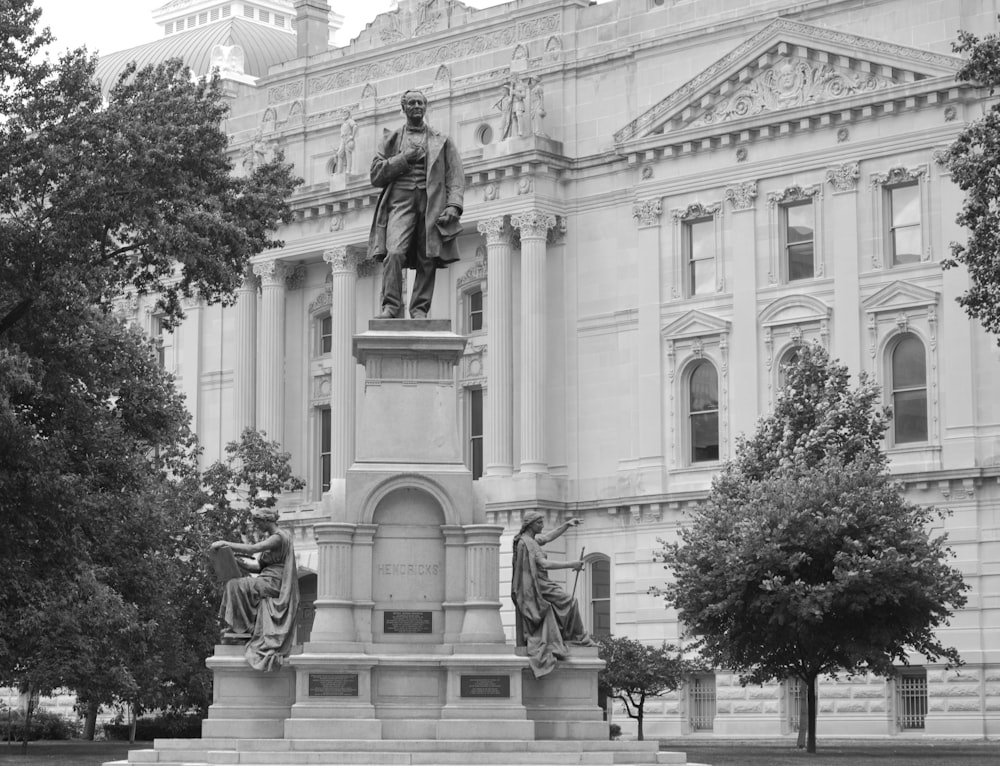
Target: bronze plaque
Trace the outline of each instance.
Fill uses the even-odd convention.
[[[506,675],[460,675],[460,696],[464,698],[488,697],[501,698],[510,698],[510,677]]]
[[[359,697],[359,685],[358,674],[328,673],[309,673],[308,678],[308,697]]]
[[[432,634],[432,612],[428,611],[384,611],[383,631],[387,634]]]

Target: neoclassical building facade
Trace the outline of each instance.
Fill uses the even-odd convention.
[[[526,510],[543,510],[553,524],[572,515],[585,523],[559,540],[568,556],[585,549],[589,566],[577,589],[590,628],[656,643],[686,641],[675,614],[648,590],[670,576],[654,558],[660,539],[672,539],[736,444],[772,406],[783,364],[801,343],[819,342],[851,370],[877,379],[895,416],[884,446],[909,499],[951,511],[945,527],[971,591],[942,637],[961,650],[966,666],[950,671],[915,656],[899,677],[822,683],[819,730],[826,735],[1000,737],[1000,365],[996,344],[954,302],[968,283],[962,269],[943,271],[962,198],[942,159],[961,127],[982,114],[984,93],[954,80],[960,62],[949,47],[961,28],[982,34],[997,30],[997,2],[884,0],[521,0],[479,11],[455,0],[401,1],[343,48],[329,48],[330,8],[324,0],[294,0],[296,57],[274,63],[259,77],[231,71],[229,130],[237,173],[280,149],[304,181],[292,199],[296,220],[279,233],[285,247],[258,256],[233,308],[190,303],[183,325],[165,334],[145,301],[124,309],[159,339],[163,363],[177,374],[209,463],[248,425],[262,429],[288,449],[307,489],[283,500],[283,514],[295,529],[304,591],[315,593],[316,547],[312,525],[327,519],[352,463],[364,376],[352,355],[352,339],[379,310],[379,269],[368,259],[367,243],[377,192],[368,181],[368,163],[383,132],[401,125],[400,94],[414,87],[428,95],[428,123],[451,135],[462,152],[466,181],[461,260],[439,273],[431,313],[468,338],[455,378],[468,467],[488,520],[506,526],[505,548]],[[793,736],[798,723],[799,687],[794,681],[744,689],[724,667],[690,680],[679,693],[647,704],[646,735]],[[237,16],[254,4],[219,0]],[[301,616],[300,639],[309,636],[309,606]],[[509,556],[501,555],[501,580],[509,579]]]

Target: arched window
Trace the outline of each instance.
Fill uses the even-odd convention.
[[[787,368],[797,362],[800,354],[800,347],[796,345],[784,352],[778,366],[778,388],[783,389],[787,380]]]
[[[689,454],[691,463],[717,461],[719,457],[719,416],[718,375],[713,365],[705,359],[696,364],[689,375],[688,384],[688,409],[690,450]]]
[[[892,347],[890,366],[890,386],[893,417],[893,442],[899,444],[928,441],[928,412],[926,354],[923,342],[913,334],[906,334]]]
[[[332,350],[332,316],[328,313],[320,316],[317,320],[318,338],[318,346],[317,350],[320,355],[330,354]]]
[[[590,560],[590,631],[592,635],[598,637],[611,635],[611,581],[610,560],[604,556]]]

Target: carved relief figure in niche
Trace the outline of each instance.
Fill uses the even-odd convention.
[[[340,143],[337,150],[336,161],[336,172],[344,174],[354,174],[354,158],[356,146],[357,122],[353,119],[350,109],[343,109],[343,120],[340,132]]]
[[[560,563],[550,563],[541,547],[562,535],[568,528],[578,526],[582,520],[573,517],[548,534],[543,533],[544,517],[540,512],[532,511],[525,514],[519,534],[514,539],[514,547],[511,596],[516,610],[516,644],[526,646],[530,667],[536,679],[551,673],[557,660],[564,659],[570,654],[565,642],[583,646],[595,646],[594,642],[584,628],[575,598],[549,579],[548,570],[571,569],[578,572],[585,566],[582,560]]]
[[[224,566],[215,565],[220,577],[227,576],[219,616],[237,638],[246,639],[245,658],[250,666],[263,672],[280,669],[283,657],[287,657],[294,642],[299,593],[292,533],[277,526],[279,511],[275,508],[259,508],[252,511],[253,519],[259,531],[267,535],[262,541],[249,544],[220,540],[211,544],[214,564],[220,557],[229,560],[229,575],[224,574]],[[234,554],[255,558],[235,558]],[[226,549],[230,555],[222,554],[221,549]]]
[[[425,319],[430,309],[436,271],[459,259],[456,239],[461,231],[460,217],[463,211],[464,172],[460,155],[451,138],[425,124],[426,98],[418,89],[403,93],[401,104],[407,120],[403,127],[387,135],[372,162],[370,172],[371,184],[383,189],[377,204],[369,241],[369,257],[383,262],[383,273],[380,318],[403,318],[403,267],[415,269],[416,274],[409,307],[410,318]]]

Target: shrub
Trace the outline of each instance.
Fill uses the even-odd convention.
[[[80,736],[81,730],[79,722],[39,708],[33,713],[27,740],[65,740]],[[15,711],[11,714],[4,710],[0,723],[0,740],[19,741],[23,739],[24,725],[24,714],[20,711]]]
[[[150,741],[157,738],[175,738],[179,739],[200,738],[202,717],[195,713],[164,713],[159,715],[139,718],[137,722],[135,738],[140,741]],[[130,725],[126,723],[108,723],[103,726],[107,738],[111,740],[129,740]]]

